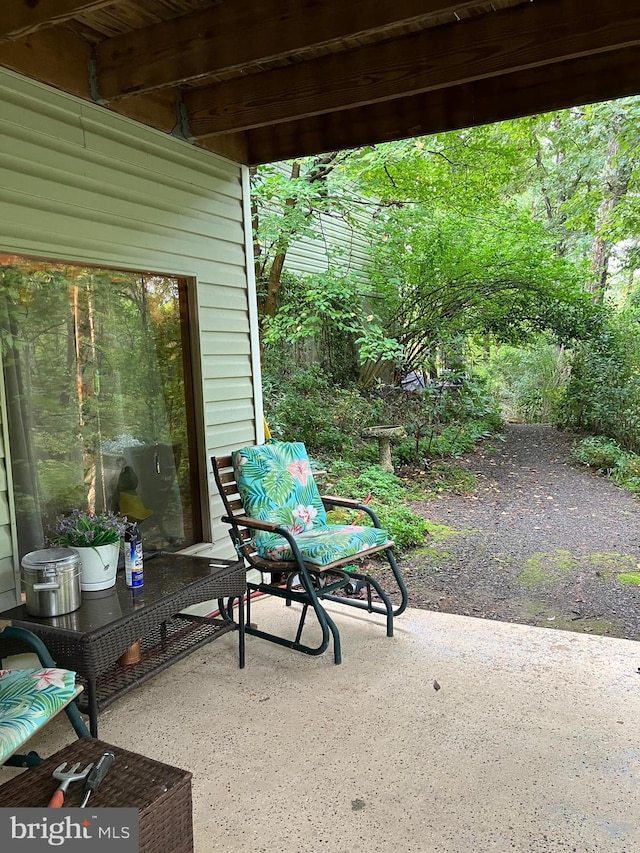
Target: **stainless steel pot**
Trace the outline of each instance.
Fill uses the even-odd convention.
[[[79,609],[81,602],[80,572],[81,568],[80,558],[74,550],[66,548],[51,548],[28,553],[22,560],[23,583],[26,591],[26,609],[30,615],[42,617],[58,616]]]

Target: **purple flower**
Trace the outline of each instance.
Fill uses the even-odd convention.
[[[69,515],[58,517],[55,527],[55,534],[52,538],[53,543],[61,546],[82,547],[96,547],[107,544],[117,544],[124,535],[127,518],[113,512],[99,513],[94,513],[84,510],[73,510]]]

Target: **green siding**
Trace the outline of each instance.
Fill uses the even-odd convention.
[[[0,251],[192,277],[197,280],[197,315],[201,357],[206,439],[205,458],[256,440],[255,409],[248,301],[241,166],[12,73],[0,69]],[[220,507],[211,479],[208,508],[218,554],[230,554],[226,528],[219,523]],[[11,573],[4,567],[1,537],[10,513],[5,477],[0,476],[0,594]]]

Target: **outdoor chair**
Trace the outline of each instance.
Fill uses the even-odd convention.
[[[90,737],[90,734],[74,701],[83,689],[76,685],[75,672],[57,668],[44,643],[33,632],[0,622],[0,659],[27,650],[37,654],[42,668],[33,669],[0,669],[0,766],[33,767],[40,763],[41,759],[37,753],[17,754],[32,736],[64,709],[78,737]]]
[[[327,600],[385,615],[387,636],[393,636],[393,619],[407,607],[407,590],[393,553],[393,543],[381,527],[374,511],[360,502],[334,496],[320,496],[303,443],[274,442],[238,450],[225,457],[212,457],[213,471],[226,512],[221,520],[230,525],[230,535],[240,557],[261,573],[261,582],[248,581],[246,632],[310,655],[323,654],[333,637],[335,664],[341,663],[341,644],[337,626],[321,603]],[[284,598],[288,606],[294,601],[302,604],[302,611],[294,640],[259,629],[251,624],[251,598],[256,592]],[[400,596],[400,603],[395,608],[377,580],[370,575],[355,571],[354,562],[381,554],[390,565]],[[327,524],[326,510],[333,507],[348,508],[368,515],[373,526]],[[309,607],[313,611],[323,634],[320,644],[314,647],[302,642],[302,633]],[[344,592],[354,584],[366,590],[366,600],[348,597]],[[272,573],[272,582],[264,582],[263,572]]]

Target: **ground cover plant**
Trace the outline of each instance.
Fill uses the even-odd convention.
[[[574,444],[571,452],[574,459],[598,472],[609,476],[615,483],[623,488],[640,495],[640,455],[624,449],[615,441],[605,436],[590,436]]]

